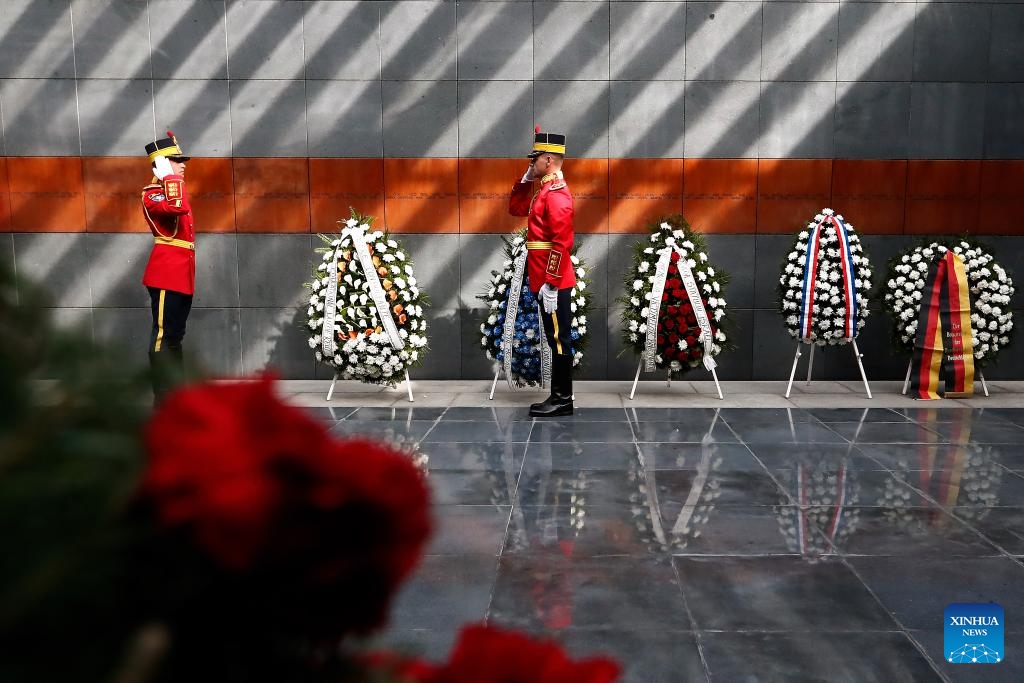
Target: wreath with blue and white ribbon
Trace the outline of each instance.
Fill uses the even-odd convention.
[[[799,341],[823,346],[844,344],[854,339],[865,324],[869,313],[868,294],[871,286],[872,270],[860,239],[852,225],[831,209],[825,208],[797,236],[783,266],[778,289],[780,311],[789,334]]]
[[[702,364],[710,371],[716,366],[714,359],[727,345],[727,336],[722,327],[727,318],[724,290],[729,278],[723,270],[712,266],[703,237],[691,228],[681,214],[664,218],[648,226],[651,233],[648,239],[635,243],[633,263],[625,278],[625,293],[618,301],[624,305],[622,332],[625,345],[642,358],[647,372],[667,368],[673,379]]]
[[[487,305],[486,317],[480,324],[481,346],[489,359],[499,363],[511,388],[546,386],[550,383],[551,363],[551,352],[546,343],[537,297],[531,291],[526,265],[525,229],[520,229],[511,238],[503,237],[505,258],[501,271],[492,271],[487,291],[478,297]],[[588,340],[587,323],[591,300],[586,264],[578,255],[578,246],[574,246],[571,261],[576,272],[577,283],[571,292],[571,352],[574,367],[581,365]]]
[[[426,324],[422,309],[428,302],[425,294],[418,288],[411,259],[401,245],[386,232],[372,229],[373,216],[361,216],[352,210],[352,218],[338,221],[343,230],[337,235],[319,235],[326,246],[314,250],[323,257],[314,268],[312,281],[305,285],[311,292],[307,314],[308,343],[317,361],[331,366],[339,379],[356,379],[367,383],[393,385],[402,380],[407,369],[421,362],[427,347]]]

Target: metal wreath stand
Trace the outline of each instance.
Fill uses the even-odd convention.
[[[909,387],[913,363],[913,358],[908,362],[908,366],[904,382],[901,393],[902,395],[906,395]],[[982,372],[979,370],[977,374],[978,380],[981,384],[986,397],[990,396],[986,381]]]
[[[796,350],[785,396],[788,400],[790,396],[799,359],[802,355],[801,350],[801,345],[806,344],[811,347],[807,371],[806,386],[810,386],[812,379],[812,373],[814,358],[814,352],[816,344],[805,340],[797,341]],[[857,345],[856,338],[850,340],[854,354],[866,392],[868,400],[873,398],[862,362],[863,354],[860,353]]]
[[[644,357],[641,356],[634,379],[629,397],[630,400],[633,400],[640,376],[644,363]],[[724,400],[724,398],[716,371],[714,366],[709,370],[713,378],[718,396],[719,400]],[[666,386],[671,388],[671,370],[669,370],[666,380]]]

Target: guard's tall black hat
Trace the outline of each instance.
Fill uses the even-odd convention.
[[[530,158],[534,158],[544,153],[553,153],[565,155],[566,143],[566,138],[564,134],[550,133],[541,132],[540,126],[536,126],[535,131],[535,139],[532,152],[526,156]]]
[[[184,161],[191,159],[184,152],[176,137],[172,131],[167,131],[167,138],[159,139],[149,143],[145,146],[145,150],[151,163],[158,157],[162,156]]]

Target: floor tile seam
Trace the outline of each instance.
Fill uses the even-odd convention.
[[[704,650],[699,631],[697,622],[690,605],[683,587],[684,583],[677,564],[673,556],[669,556],[669,561],[682,602],[686,611],[687,619],[693,633],[695,643],[706,680],[710,683],[712,679],[710,664]]]
[[[946,683],[950,683],[950,679],[944,674],[931,657],[924,646],[911,636],[907,628],[893,611],[889,610],[878,594],[872,588],[848,558],[840,556],[839,560],[873,598],[878,606],[897,626],[899,631],[907,637],[932,668],[935,673]]]
[[[988,537],[984,532],[977,528],[968,520],[954,513],[952,509],[942,508],[943,512],[951,517],[974,534],[982,539],[984,543],[988,544],[998,550],[1001,556],[1015,562],[1024,569],[1024,564],[1021,563],[1020,559],[994,540]],[[985,558],[990,556],[981,556]]]
[[[798,504],[793,499],[788,490],[775,476],[772,472],[766,465],[757,455],[747,442],[740,439],[740,443],[745,447],[747,451],[761,467],[762,470],[783,494],[790,505],[794,505]],[[739,435],[732,426],[727,423],[729,429],[739,440]]]

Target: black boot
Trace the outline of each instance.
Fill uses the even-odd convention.
[[[552,366],[551,395],[544,402],[530,405],[530,417],[553,417],[569,415],[573,415],[572,386],[572,357],[564,354],[553,355]]]
[[[168,346],[158,352],[150,351],[149,355],[151,370],[151,376],[154,395],[154,405],[158,405],[169,391],[184,381],[185,377],[183,350],[181,346]]]

